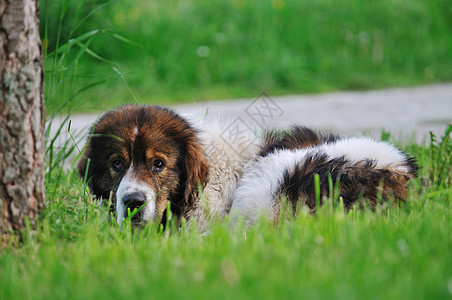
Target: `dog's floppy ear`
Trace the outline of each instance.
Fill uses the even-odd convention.
[[[204,155],[202,147],[196,142],[190,142],[188,144],[186,156],[185,161],[185,166],[187,174],[187,181],[185,187],[184,197],[187,204],[191,203],[198,195],[198,184],[203,188],[206,184],[209,166],[206,156]]]

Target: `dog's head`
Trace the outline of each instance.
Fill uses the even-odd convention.
[[[191,208],[197,199],[198,185],[203,186],[207,179],[208,163],[197,137],[196,132],[187,121],[169,109],[153,106],[138,106],[133,105],[121,107],[104,115],[92,126],[84,154],[78,163],[78,170],[81,177],[86,178],[91,192],[98,197],[115,199],[117,219],[119,224],[127,214],[129,209],[142,208],[132,219],[139,222],[153,220],[160,221],[169,201],[171,202],[171,210],[176,216],[181,217]]]

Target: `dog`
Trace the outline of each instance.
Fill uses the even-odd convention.
[[[249,226],[255,223],[258,216],[263,214],[270,218],[278,218],[281,197],[285,196],[293,206],[294,215],[298,206],[306,206],[314,212],[316,206],[314,180],[315,174],[319,175],[321,196],[329,196],[329,181],[337,182],[346,209],[350,208],[360,199],[365,199],[374,208],[379,199],[402,201],[406,199],[408,181],[417,177],[418,168],[415,159],[389,144],[375,141],[369,138],[352,138],[344,139],[332,134],[319,134],[304,126],[295,126],[285,131],[268,131],[256,136],[256,132],[244,131],[233,141],[227,141],[222,136],[228,123],[218,118],[187,116],[183,117],[170,109],[158,106],[126,105],[104,114],[90,129],[85,149],[77,167],[80,176],[86,180],[91,193],[100,199],[113,199],[117,222],[121,223],[131,213],[135,213],[131,219],[133,224],[142,224],[150,221],[166,223],[166,211],[168,204],[179,225],[184,218],[195,223],[204,231],[214,219],[222,219],[229,214],[233,215],[232,221],[242,217]],[[242,143],[247,140],[255,140],[255,143]]]

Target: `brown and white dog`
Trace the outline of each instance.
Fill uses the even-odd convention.
[[[258,215],[264,214],[271,218],[277,218],[280,198],[284,194],[294,207],[305,204],[311,209],[315,209],[314,193],[314,175],[319,173],[322,195],[328,195],[328,181],[331,174],[333,182],[339,181],[341,194],[347,209],[359,199],[364,198],[374,207],[380,194],[384,201],[393,198],[404,201],[407,191],[407,181],[417,176],[417,168],[415,160],[391,145],[366,138],[356,138],[342,139],[333,135],[320,135],[305,127],[295,126],[287,131],[265,133],[257,139],[257,143],[243,143],[243,139],[256,140],[255,132],[244,132],[232,143],[221,137],[228,123],[217,119],[183,117],[169,109],[156,106],[127,105],[106,113],[92,126],[84,154],[77,166],[81,177],[86,178],[91,192],[99,198],[114,200],[117,222],[121,223],[130,210],[141,208],[131,221],[143,223],[151,220],[165,223],[165,211],[169,201],[172,213],[179,219],[195,219],[197,224],[204,230],[213,219],[221,219],[229,213],[245,218],[246,224],[254,224]]]

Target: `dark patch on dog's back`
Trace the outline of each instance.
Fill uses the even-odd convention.
[[[297,149],[301,149],[318,145],[325,143],[333,142],[339,139],[339,137],[331,133],[327,134],[319,134],[309,128],[303,126],[295,125],[289,130],[285,131],[271,131],[266,134],[264,143],[259,154],[261,156],[266,156],[278,150],[286,149],[289,150]]]

